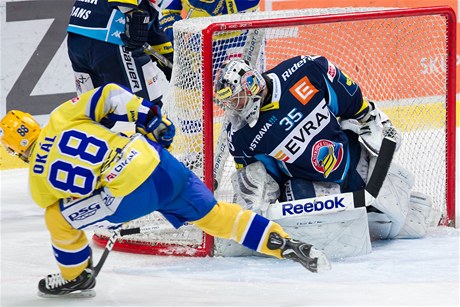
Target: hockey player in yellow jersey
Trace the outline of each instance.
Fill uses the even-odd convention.
[[[55,296],[78,292],[92,291],[95,285],[95,278],[91,258],[91,250],[84,229],[91,227],[117,228],[123,223],[159,211],[176,229],[187,222],[195,225],[210,235],[234,240],[242,245],[274,257],[291,259],[300,263],[309,270],[315,272],[330,267],[324,254],[308,244],[294,240],[277,224],[251,211],[242,209],[239,205],[217,201],[198,177],[172,156],[167,149],[171,144],[175,133],[174,124],[151,102],[134,95],[118,85],[112,83],[87,92],[62,104],[51,113],[47,124],[42,129],[30,114],[15,110],[9,111],[0,123],[0,141],[7,150],[29,163],[29,182],[33,200],[45,210],[45,222],[50,233],[53,250],[60,272],[43,278],[39,283],[39,296]],[[105,117],[115,121],[135,122],[138,133],[130,137],[111,131],[99,123]]]
[[[215,16],[250,12],[254,12],[258,10],[260,0],[162,0],[159,4],[161,11],[160,26],[168,36],[172,43],[174,38],[172,27],[175,22],[182,19],[182,11],[184,11],[185,18],[191,18]]]

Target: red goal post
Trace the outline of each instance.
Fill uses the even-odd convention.
[[[455,225],[455,175],[456,127],[456,18],[453,9],[449,7],[425,7],[423,8],[393,9],[384,9],[380,11],[357,12],[340,14],[309,16],[299,16],[251,21],[246,20],[221,23],[211,23],[203,32],[203,92],[204,118],[203,123],[205,152],[212,157],[215,143],[212,132],[215,124],[214,116],[215,110],[212,100],[212,93],[213,75],[216,69],[213,64],[213,38],[220,32],[263,28],[290,27],[312,25],[344,23],[358,23],[362,21],[391,20],[409,18],[421,20],[430,16],[443,19],[445,23],[445,47],[444,52],[437,54],[443,60],[445,67],[444,78],[439,82],[444,82],[443,90],[446,91],[440,95],[446,100],[439,102],[445,104],[445,113],[442,124],[445,134],[444,157],[445,165],[440,167],[446,176],[439,181],[440,186],[433,186],[431,190],[441,190],[445,204],[437,204],[443,212],[443,224]],[[363,87],[365,96],[372,100],[381,101],[382,95],[377,95],[378,99],[369,92],[369,82],[363,82],[362,77],[353,74],[354,68],[347,69],[340,59],[336,60],[336,50],[324,52],[318,51],[306,54],[318,54],[323,55],[334,62]],[[212,187],[213,169],[213,161],[205,158],[204,165],[204,179],[208,187]],[[415,128],[409,126],[407,122],[403,120],[396,114],[390,110],[385,110],[396,125],[404,131]],[[307,53],[295,53],[287,55],[283,55],[279,61],[288,57]],[[406,34],[416,39],[416,33],[409,32]],[[412,91],[416,91],[416,85],[424,85],[421,83],[408,88]],[[410,162],[419,163],[424,160],[414,159]],[[395,54],[407,60],[409,58],[401,54]],[[429,160],[433,158],[428,154],[424,156]],[[277,62],[268,63],[268,68]],[[371,46],[373,42],[369,41],[367,48]],[[435,126],[440,123],[427,123]],[[383,103],[380,108],[386,109]],[[267,55],[267,63],[271,60]],[[410,169],[410,165],[402,164]],[[425,176],[431,176],[428,171]],[[354,51],[349,50],[348,55]],[[420,53],[419,60],[423,57]],[[439,94],[433,89],[434,94]],[[424,43],[418,42],[419,46]],[[431,97],[425,100],[430,101]],[[426,103],[422,98],[421,102]],[[406,127],[401,127],[403,123]]]
[[[403,134],[403,144],[395,156],[396,160],[415,174],[416,180],[414,189],[431,196],[435,205],[442,214],[444,224],[455,225],[455,120],[456,20],[454,11],[448,7],[427,7],[400,9],[378,8],[335,8],[261,12],[184,20],[174,24],[175,46],[174,65],[170,88],[165,96],[163,109],[177,126],[173,154],[201,178],[209,188],[213,189],[215,152],[224,118],[222,111],[213,105],[213,77],[223,60],[229,57],[247,57],[254,49],[248,42],[255,38],[257,54],[254,64],[260,69],[268,69],[285,59],[298,55],[323,55],[338,66],[362,87],[364,95],[378,104]],[[168,226],[158,213],[131,222],[128,227],[156,224],[165,224],[155,233],[121,238],[113,249],[132,252],[166,255],[206,256],[215,253],[213,239],[192,226],[187,226],[177,231]],[[233,192],[230,178],[235,169],[231,158],[227,156],[221,163],[222,171],[219,175],[219,188],[214,192],[218,200],[233,201]],[[97,245],[104,245],[108,234],[98,230],[93,237]]]

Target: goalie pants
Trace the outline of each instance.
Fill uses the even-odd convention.
[[[186,222],[191,222],[210,235],[228,239],[232,239],[245,246],[266,254],[281,258],[280,250],[270,250],[266,247],[270,232],[276,232],[285,237],[289,237],[279,225],[236,204],[231,204],[217,201],[211,192],[198,177],[158,144],[151,141],[151,143],[159,153],[161,161],[148,179],[132,192],[121,199],[120,204],[112,215],[106,216],[102,222],[107,222],[111,224],[120,224],[149,214],[155,211],[161,212],[174,227],[178,228]],[[75,228],[63,217],[59,203],[46,208],[45,216],[46,224],[51,235],[53,251],[64,279],[72,279],[76,277],[87,267],[90,256],[90,250],[88,240],[84,232],[85,227]],[[87,226],[94,226],[93,223]]]

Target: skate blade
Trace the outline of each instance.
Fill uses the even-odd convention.
[[[318,250],[314,248],[311,248],[309,255],[310,258],[316,258],[317,260],[317,272],[319,272],[331,270],[331,266],[329,260],[328,260],[326,255],[321,251]]]
[[[46,294],[39,291],[38,291],[37,295],[40,297],[45,298],[88,298],[95,297],[97,292],[93,289],[86,289],[88,290],[83,290],[75,291],[70,293],[58,295]]]

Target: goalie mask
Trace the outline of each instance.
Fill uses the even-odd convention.
[[[40,126],[30,114],[16,110],[12,110],[7,113],[0,123],[0,138],[1,142],[8,152],[12,154],[17,155],[26,162],[28,161],[28,157],[26,153],[38,137],[41,130]]]
[[[214,87],[214,100],[222,109],[230,111],[245,123],[249,124],[251,128],[255,126],[259,117],[261,102],[261,94],[266,86],[266,82],[260,73],[255,70],[245,61],[241,59],[234,59],[224,63],[216,76]]]

